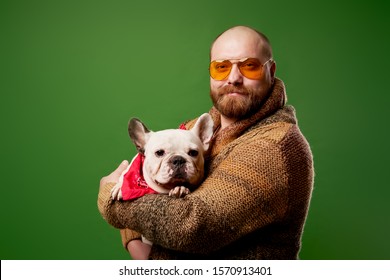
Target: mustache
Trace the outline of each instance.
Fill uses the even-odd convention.
[[[227,85],[218,90],[218,94],[222,95],[232,93],[237,93],[245,95],[248,95],[252,92],[244,86],[239,86],[239,87],[232,85]]]

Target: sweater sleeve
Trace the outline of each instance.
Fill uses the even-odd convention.
[[[137,239],[141,239],[141,234],[140,234],[137,232],[130,229],[124,228],[126,229],[121,229],[120,232],[122,243],[124,248],[127,250],[127,246],[130,241]]]
[[[98,208],[103,217],[105,218],[104,212],[105,214],[106,210],[105,210],[111,203],[111,190],[115,183],[107,183],[100,191],[99,195],[98,204]],[[120,232],[122,243],[125,249],[127,250],[127,246],[129,242],[135,239],[141,239],[141,235],[137,232],[127,228],[121,228]]]
[[[158,194],[146,195],[134,201],[110,201],[109,192],[112,186],[108,185],[102,188],[99,194],[99,209],[104,218],[112,225],[118,228],[131,228],[142,234],[154,243],[169,249],[191,253],[207,254],[217,250],[260,228],[282,220],[288,208],[288,175],[282,150],[277,143],[266,141],[254,141],[236,146],[218,165],[198,189],[192,193],[180,199]]]

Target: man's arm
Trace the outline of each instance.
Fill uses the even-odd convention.
[[[197,190],[182,199],[178,199],[163,195],[147,195],[131,202],[123,201],[112,201],[109,197],[110,185],[103,185],[99,194],[99,208],[104,218],[112,225],[119,228],[131,228],[141,233],[148,239],[157,244],[170,249],[192,253],[201,253],[206,254],[219,249],[247,234],[274,222],[282,219],[288,207],[288,181],[282,153],[277,146],[267,142],[251,143],[256,147],[248,147],[248,145],[231,153],[213,172]],[[255,156],[253,150],[258,152]]]
[[[127,249],[131,256],[133,260],[146,260],[150,257],[149,256],[151,249],[151,245],[144,243],[139,239],[134,239],[127,244]]]
[[[141,241],[141,235],[133,230],[127,229],[121,229],[120,233],[121,235],[122,243],[125,248],[130,254],[133,259],[139,259],[137,260],[147,259],[151,249],[151,245],[145,244]],[[127,168],[129,164],[127,160],[124,160],[118,167],[117,169],[107,176],[103,177],[100,182],[100,186],[106,186],[110,188],[116,184],[123,171]]]

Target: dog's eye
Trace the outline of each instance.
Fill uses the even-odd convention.
[[[156,156],[158,157],[162,157],[165,153],[165,151],[163,150],[157,150],[155,153]]]
[[[200,153],[196,150],[190,150],[188,153],[189,156],[194,157],[198,156],[198,153]]]

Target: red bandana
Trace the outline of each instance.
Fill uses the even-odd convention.
[[[123,181],[121,188],[123,200],[130,200],[138,198],[146,194],[157,194],[157,192],[148,186],[143,176],[142,168],[143,168],[144,159],[145,159],[144,155],[139,153],[135,156],[130,164],[130,167],[126,173],[124,174]],[[186,130],[185,124],[181,124],[179,128],[180,129]]]
[[[134,158],[130,164],[131,165],[128,171],[124,176],[122,185],[121,189],[123,198],[123,200],[130,200],[138,198],[146,194],[154,194],[158,193],[148,186],[143,176],[142,169],[144,160],[144,156],[139,153]]]

